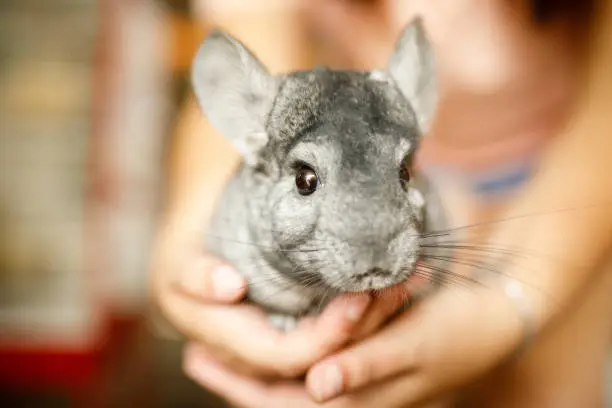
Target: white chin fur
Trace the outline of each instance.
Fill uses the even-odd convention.
[[[389,77],[383,71],[377,70],[375,70],[371,72],[369,78],[374,81],[376,81],[385,82],[389,80]]]
[[[421,208],[425,205],[425,200],[423,195],[418,189],[414,188],[410,188],[408,193],[409,195],[409,200],[414,207]]]

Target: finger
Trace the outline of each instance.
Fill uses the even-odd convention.
[[[235,356],[236,360],[253,367],[253,371],[262,376],[294,377],[305,373],[312,364],[334,351],[349,339],[352,330],[362,316],[369,302],[369,297],[365,295],[340,297],[331,302],[320,316],[288,333],[281,333],[271,326],[266,315],[258,308],[248,305],[203,305],[183,296],[173,294],[172,299],[163,302],[166,306],[166,312],[178,328],[188,336],[227,354]]]
[[[402,307],[405,306],[409,296],[409,284],[402,283],[375,296],[366,314],[350,338],[353,340],[362,340],[374,332],[385,323]]]
[[[335,351],[348,342],[368,309],[372,299],[369,295],[363,294],[340,295],[332,301],[321,314],[315,318],[307,319],[294,330],[281,334],[282,339],[271,339],[274,343],[268,342],[263,348],[274,352],[269,358],[274,358],[274,355],[284,358],[291,362],[285,366],[285,375],[292,376],[303,374],[305,370],[315,362]]]
[[[421,407],[426,406],[430,408],[436,407],[436,408],[453,406],[450,399],[444,400],[439,393],[430,393],[426,395],[418,392],[423,386],[423,377],[415,376],[399,376],[399,377],[365,387],[354,393],[345,394],[323,404],[327,408],[363,408],[368,407],[403,408],[416,406]]]
[[[223,398],[233,406],[247,408],[317,408],[321,405],[314,402],[306,391],[302,383],[289,381],[269,383],[244,375],[236,373],[223,364],[208,351],[194,344],[188,344],[185,348],[183,358],[183,369],[186,375],[200,385]],[[327,408],[357,408],[377,406],[383,406],[387,408],[405,407],[406,393],[418,386],[418,382],[409,379],[401,378],[381,385],[377,385],[359,393],[338,398],[326,404]]]
[[[357,341],[362,340],[373,333],[392,318],[403,310],[408,307],[408,300],[414,293],[418,294],[426,284],[425,278],[413,275],[410,279],[389,289],[384,291],[375,297],[373,303],[368,307],[368,312],[359,325],[352,337],[352,341]]]
[[[196,300],[207,302],[211,301],[230,302],[235,302],[245,297],[247,285],[243,277],[230,266],[222,263],[218,260],[212,257],[202,257],[186,266],[175,283],[174,288],[184,294],[192,297]]]
[[[218,361],[210,352],[194,344],[190,344],[185,347],[183,358],[183,368],[188,377],[204,387],[220,396],[234,406],[247,408],[317,408],[321,405],[314,402],[306,391],[302,383],[289,381],[269,383],[247,376],[236,373]],[[377,385],[359,393],[338,398],[326,404],[327,408],[357,408],[377,406],[383,406],[387,408],[397,408],[405,406],[406,393],[418,385],[415,381],[400,378],[381,385]]]
[[[185,349],[183,359],[183,367],[186,374],[196,382],[222,397],[232,404],[241,407],[258,408],[313,407],[317,406],[310,400],[302,385],[288,382],[284,383],[278,383],[272,386],[254,378],[235,373],[223,365],[204,349],[193,344],[188,344]],[[302,404],[296,403],[301,399]]]
[[[226,369],[203,350],[191,345],[187,345],[184,351],[183,360],[183,370],[188,377],[209,390],[221,396],[233,405],[244,407],[253,407],[260,406],[265,401],[266,393],[266,389],[264,384],[254,380],[249,381],[237,374],[235,374]]]
[[[522,325],[516,313],[507,299],[493,291],[484,288],[471,290],[446,289],[422,304],[404,314],[397,320],[370,338],[316,364],[307,374],[307,388],[316,401],[325,401],[347,392],[353,392],[373,383],[402,374],[413,376],[421,385],[410,398],[419,398],[435,389],[448,387],[458,382],[467,381],[497,363],[519,343]]]

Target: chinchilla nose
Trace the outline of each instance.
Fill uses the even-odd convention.
[[[397,252],[395,249],[398,245],[398,239],[402,234],[398,228],[381,230],[377,228],[364,229],[359,233],[352,236],[350,240],[352,249],[355,271],[360,271],[370,277],[375,276],[380,277],[393,268],[396,263]]]
[[[378,185],[373,187],[373,183],[362,183],[359,188],[355,188],[351,191],[344,191],[340,200],[334,201],[334,220],[330,219],[330,225],[336,232],[357,247],[366,248],[370,251],[383,254],[391,243],[399,234],[410,226],[411,214],[405,204],[405,198],[401,200],[394,196],[395,191],[385,183],[378,181]]]
[[[361,246],[367,246],[379,257],[384,255],[388,247],[402,232],[406,226],[404,222],[398,217],[379,214],[373,212],[367,216],[363,216],[361,220],[354,225],[352,236],[356,239],[360,241]]]
[[[361,273],[357,273],[352,277],[357,281],[362,281],[367,278],[387,278],[393,275],[390,270],[377,267],[372,267]]]

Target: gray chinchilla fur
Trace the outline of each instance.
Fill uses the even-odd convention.
[[[437,196],[424,176],[413,171],[412,161],[422,135],[428,130],[437,102],[433,52],[420,18],[416,18],[403,30],[386,68],[371,72],[339,71],[322,67],[279,75],[271,75],[253,53],[229,34],[216,29],[205,39],[195,58],[192,77],[195,93],[204,113],[213,126],[232,142],[245,159],[227,185],[207,232],[206,246],[211,252],[232,264],[249,282],[248,299],[266,309],[277,328],[290,329],[299,316],[315,313],[337,293],[380,290],[404,281],[414,272],[420,251],[420,238],[424,232],[441,227],[444,218]]]

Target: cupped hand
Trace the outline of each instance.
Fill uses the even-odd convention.
[[[505,296],[491,289],[466,290],[450,287],[415,308],[404,313],[391,323],[370,337],[316,363],[308,372],[306,382],[288,381],[271,383],[237,373],[206,351],[194,345],[188,346],[184,358],[185,371],[192,379],[238,406],[251,408],[316,407],[322,402],[326,402],[325,406],[332,408],[385,406],[385,408],[411,406],[450,391],[498,363],[520,344],[523,327],[515,309]]]
[[[511,265],[505,265],[491,280],[480,279],[468,287],[449,283],[382,326],[355,341],[315,362],[308,370],[305,381],[290,380],[277,382],[265,381],[237,372],[212,353],[193,344],[187,347],[184,357],[184,368],[189,377],[239,407],[258,408],[294,407],[299,408],[317,407],[322,403],[331,408],[390,407],[407,407],[451,394],[510,358],[523,342],[544,320],[543,310],[553,310],[556,302],[545,302],[559,298],[545,295],[556,292],[537,279],[546,276],[551,267],[542,256]],[[394,297],[383,297],[370,307],[359,325],[366,325],[369,316],[395,309]],[[522,234],[513,228],[500,235],[499,242],[520,242]],[[464,275],[475,272],[457,264],[452,273]],[[529,273],[535,269],[541,271],[537,276]],[[533,320],[525,319],[529,315]]]
[[[269,382],[237,373],[213,355],[194,346],[187,348],[184,359],[185,372],[193,379],[237,406],[250,408],[317,407],[322,403],[329,408],[401,407],[412,406],[448,396],[516,356],[518,351],[573,304],[577,290],[584,287],[584,279],[568,279],[583,274],[585,270],[558,240],[571,240],[571,236],[547,233],[569,222],[573,225],[575,221],[564,218],[539,218],[538,229],[526,229],[519,222],[503,223],[504,227],[494,232],[490,239],[498,247],[516,250],[512,252],[526,255],[501,262],[499,271],[478,278],[471,286],[447,284],[372,334],[316,362],[308,371],[305,382],[295,381]],[[452,272],[464,276],[475,272],[459,262]],[[586,236],[587,230],[579,224],[580,230]],[[524,215],[528,211],[515,212]]]
[[[376,330],[403,302],[407,294],[404,286],[389,290],[388,295],[375,297],[364,294],[342,295],[332,300],[319,316],[304,318],[295,329],[285,333],[279,331],[269,324],[268,318],[258,307],[240,302],[245,296],[247,283],[233,268],[205,252],[197,245],[189,245],[184,242],[180,245],[162,245],[161,252],[167,254],[158,257],[153,280],[155,297],[165,315],[173,326],[236,372],[267,378],[292,377],[304,374],[310,366],[350,342],[364,337]]]

